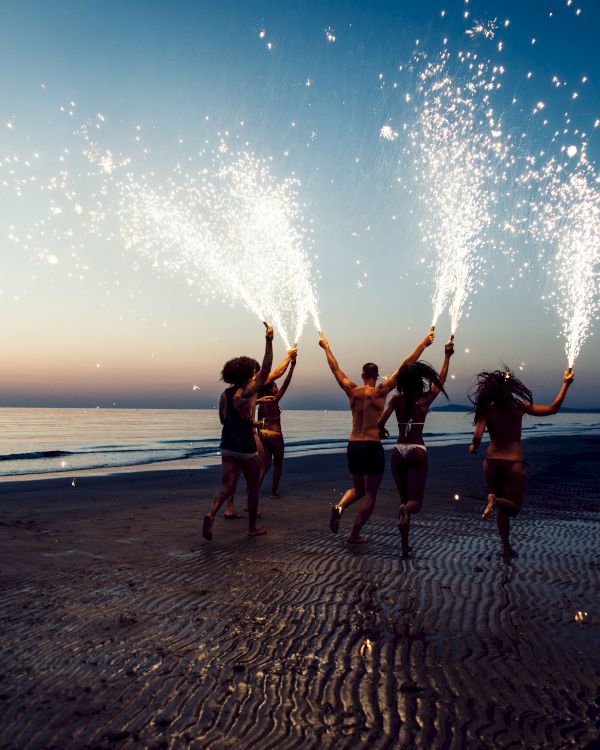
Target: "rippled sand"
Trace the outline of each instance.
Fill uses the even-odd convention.
[[[413,560],[400,560],[395,495],[388,474],[376,512],[365,530],[372,542],[355,550],[342,541],[355,512],[349,510],[336,537],[328,531],[329,504],[348,483],[343,456],[296,458],[285,465],[283,500],[262,503],[269,536],[248,540],[244,521],[217,521],[212,545],[200,539],[200,523],[219,478],[216,470],[80,480],[73,489],[68,479],[3,486],[0,521],[2,559],[0,704],[2,711],[1,748],[153,747],[158,748],[548,748],[583,747],[598,736],[599,698],[598,478],[600,438],[570,439],[567,443],[548,438],[528,442],[530,480],[525,509],[514,526],[514,543],[521,556],[510,565],[498,559],[494,521],[480,521],[483,499],[481,461],[467,455],[463,447],[436,448],[430,453],[431,479],[423,513],[413,519]]]

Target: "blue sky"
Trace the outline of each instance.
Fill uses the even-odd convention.
[[[596,47],[600,8],[588,0],[533,2],[430,2],[170,2],[2,2],[0,18],[0,156],[40,154],[39,176],[52,174],[62,148],[77,148],[73,128],[102,112],[106,125],[99,137],[114,152],[137,155],[136,126],[151,152],[155,179],[160,183],[176,163],[206,142],[215,147],[222,133],[271,161],[271,170],[281,180],[295,174],[306,221],[311,223],[322,325],[342,366],[357,379],[362,361],[376,361],[389,372],[427,329],[431,315],[432,278],[420,260],[426,253],[417,230],[418,211],[398,185],[399,155],[396,145],[381,141],[379,129],[404,117],[400,91],[407,81],[397,70],[409,61],[417,45],[434,56],[446,45],[451,51],[468,50],[505,67],[504,84],[494,103],[511,133],[524,133],[522,152],[551,150],[550,128],[562,127],[569,111],[569,129],[590,132],[588,154],[597,164],[600,65]],[[216,301],[198,302],[178,277],[160,276],[118,245],[97,239],[82,246],[77,268],[61,245],[47,248],[61,260],[52,267],[7,238],[13,224],[22,235],[45,214],[44,196],[19,201],[5,192],[0,210],[0,250],[2,254],[0,309],[10,324],[3,333],[4,367],[0,380],[3,405],[105,404],[159,406],[211,406],[219,391],[218,374],[224,360],[240,352],[260,356],[263,334],[258,320],[244,308]],[[556,320],[543,306],[544,274],[536,267],[510,289],[511,268],[499,257],[458,330],[451,398],[461,402],[476,370],[524,362],[523,376],[536,395],[548,399],[558,387],[564,367],[564,343],[557,337]],[[287,407],[344,407],[316,342],[316,332],[308,325],[301,341],[301,358]],[[600,406],[593,386],[600,359],[597,337],[591,337],[576,364],[577,384],[568,397],[572,406]],[[471,39],[464,33],[476,20],[498,22],[495,39]],[[550,125],[543,127],[531,108],[542,99]],[[442,338],[427,356],[434,364],[441,362]],[[532,255],[529,247],[515,243],[521,260]],[[75,102],[73,118],[59,111]],[[445,320],[438,327],[441,338],[449,331]],[[553,75],[567,85],[552,86]],[[284,355],[279,341],[275,356]]]

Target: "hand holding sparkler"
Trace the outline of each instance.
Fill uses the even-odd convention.
[[[563,382],[568,386],[570,386],[574,381],[574,372],[573,368],[570,368],[566,370],[564,374],[564,378]]]
[[[264,325],[266,329],[265,336],[267,341],[273,341],[274,334],[273,327],[269,325],[266,321],[263,321],[263,325]]]
[[[455,349],[454,348],[454,336],[452,335],[449,340],[445,345],[445,356],[449,358],[450,357],[454,354]]]
[[[430,330],[421,343],[424,349],[425,348],[431,345],[433,342],[435,338],[435,326],[432,326]]]

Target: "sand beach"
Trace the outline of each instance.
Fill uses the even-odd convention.
[[[484,491],[481,458],[470,456],[463,445],[430,448],[430,478],[423,513],[413,519],[413,559],[402,561],[396,524],[397,499],[388,468],[376,510],[364,531],[371,543],[354,549],[344,542],[354,511],[349,510],[336,537],[328,529],[329,508],[349,482],[342,454],[293,458],[284,464],[283,499],[261,501],[267,537],[247,539],[245,521],[216,520],[212,544],[201,539],[201,522],[219,482],[219,470],[144,472],[101,477],[64,478],[2,483],[0,504],[2,641],[0,662],[1,748],[313,748],[597,748],[600,713],[598,494],[600,437],[534,438],[525,442],[530,480],[524,510],[512,528],[518,560],[502,562],[494,522],[480,520]]]

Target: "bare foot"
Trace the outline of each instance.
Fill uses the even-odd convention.
[[[241,518],[241,516],[234,511],[230,513],[224,512],[224,515],[223,513],[224,518],[228,520],[232,520]]]
[[[398,518],[397,525],[399,529],[405,528],[408,524],[408,514],[407,509],[405,504],[401,504],[399,507]]]
[[[209,541],[212,541],[212,537],[213,521],[212,517],[209,515],[204,516],[202,532],[203,537]]]
[[[494,494],[490,493],[487,497],[487,504],[482,514],[482,519],[487,519],[493,512],[496,503],[496,499]]]
[[[499,553],[502,558],[507,559],[514,559],[518,558],[517,551],[509,545],[505,545],[502,549],[500,553]]]
[[[412,547],[403,545],[402,547],[402,551],[401,556],[403,559],[407,559],[411,557]]]
[[[342,509],[337,505],[332,507],[331,511],[330,520],[330,529],[332,533],[337,533],[339,526],[342,513]]]
[[[370,542],[369,538],[368,538],[361,536],[353,536],[351,535],[347,540],[348,544],[362,544]]]
[[[281,499],[283,496],[277,493],[271,493],[270,498],[271,499]]]
[[[248,532],[248,536],[252,537],[257,536],[264,535],[268,532],[267,531],[266,527],[262,526],[255,526],[254,528],[249,530]]]

